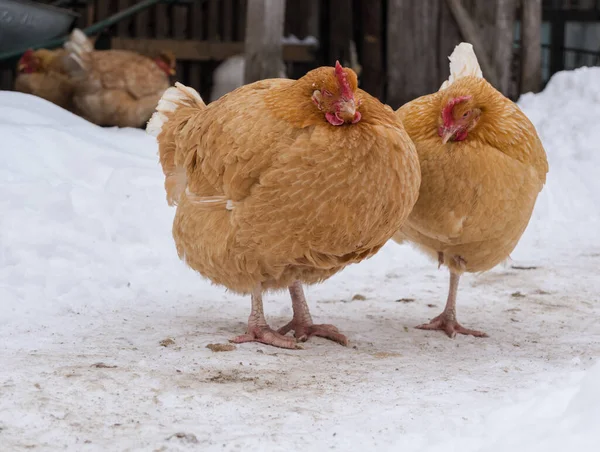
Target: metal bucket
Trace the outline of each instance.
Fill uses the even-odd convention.
[[[79,15],[68,10],[26,0],[0,0],[0,53],[8,52],[29,46],[40,44],[52,39],[69,33],[74,21]]]

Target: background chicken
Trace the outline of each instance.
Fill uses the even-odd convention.
[[[18,75],[15,80],[14,90],[34,95],[45,99],[65,109],[72,111],[73,84],[64,66],[64,58],[66,54],[65,50],[61,49],[54,50],[40,49],[38,50],[27,50],[19,60],[17,69]]]
[[[160,98],[169,85],[169,76],[174,74],[175,61],[171,54],[162,53],[155,60],[130,51],[117,50],[95,51],[83,32],[75,28],[65,46],[69,59],[67,67],[75,85],[73,102],[79,113],[88,120],[102,126],[142,127],[150,117]]]
[[[416,146],[421,166],[422,178],[419,198],[407,222],[395,237],[397,241],[409,239],[450,269],[450,288],[446,307],[442,314],[418,328],[443,330],[452,338],[456,333],[485,336],[483,332],[463,328],[456,320],[456,297],[460,275],[464,272],[480,272],[490,269],[507,258],[516,245],[529,222],[536,199],[545,182],[548,166],[545,151],[533,125],[517,106],[498,92],[483,78],[471,45],[462,42],[455,50],[450,58],[451,77],[437,93],[419,98],[401,107],[397,113]]]
[[[252,309],[246,334],[235,338],[234,342],[256,341],[287,348],[296,348],[296,340],[284,334],[293,329],[298,340],[305,340],[314,334],[346,344],[347,340],[333,325],[313,325],[301,284],[323,281],[349,264],[371,257],[401,226],[416,201],[420,179],[418,160],[414,147],[393,111],[357,87],[356,73],[337,64],[335,68],[323,67],[310,72],[299,80],[275,79],[261,81],[241,87],[207,106],[195,91],[179,84],[165,93],[147,127],[148,132],[157,136],[169,204],[178,204],[173,229],[178,254],[188,265],[212,281],[240,294],[252,294]],[[292,321],[278,331],[269,328],[263,315],[262,294],[265,290],[287,288],[291,293],[294,314]]]

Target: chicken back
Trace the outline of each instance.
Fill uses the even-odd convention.
[[[307,328],[299,318],[308,313],[300,284],[322,282],[349,264],[361,261],[375,254],[404,222],[417,199],[420,180],[418,159],[413,145],[393,111],[357,87],[356,74],[338,64],[336,68],[324,67],[312,71],[297,81],[282,79],[265,80],[241,87],[206,106],[196,92],[179,84],[166,92],[147,128],[148,132],[157,135],[169,204],[178,204],[173,229],[178,254],[188,265],[212,281],[236,292],[253,295],[253,315],[256,311],[254,302],[264,290],[289,287],[292,295],[296,336]],[[283,346],[293,346],[260,339],[268,330],[258,331],[251,315],[246,338]]]

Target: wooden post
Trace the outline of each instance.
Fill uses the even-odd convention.
[[[352,62],[351,45],[353,30],[353,21],[352,0],[330,0],[329,17],[329,37],[330,45],[329,60],[326,64],[332,67],[338,59],[343,66],[350,66]]]
[[[437,91],[443,81],[439,72],[437,45],[438,33],[438,21],[440,2],[436,0],[423,0],[419,1],[405,0],[388,0],[387,23],[387,93],[386,100],[393,108],[397,108],[405,103],[423,95]]]
[[[246,84],[268,78],[278,78],[283,65],[282,54],[282,40],[284,27],[285,7],[285,2],[281,0],[248,0],[248,5],[246,21],[245,53],[246,59],[244,79]]]
[[[361,88],[368,92],[372,95],[381,99],[383,95],[383,80],[382,15],[382,0],[361,0],[360,10],[364,27],[362,35],[362,67]]]
[[[487,50],[489,46],[486,46],[484,38],[482,34],[459,0],[447,0],[447,3],[456,21],[464,40],[470,42],[473,46],[475,51],[484,76],[489,83],[498,88],[500,83],[500,78],[496,71],[495,65],[492,63],[493,59],[489,55]],[[490,1],[485,3],[489,7]]]
[[[521,53],[521,92],[539,92],[541,81],[541,39],[542,7],[541,0],[528,0],[522,2]]]
[[[514,30],[515,8],[515,0],[496,0],[495,35],[492,57],[498,79],[497,89],[507,96],[509,95],[512,71]]]

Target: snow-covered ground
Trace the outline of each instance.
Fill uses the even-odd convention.
[[[484,274],[464,276],[459,294],[459,317],[465,326],[484,329],[490,338],[457,337],[453,340],[438,332],[425,332],[412,328],[440,312],[445,301],[448,274],[410,248],[389,244],[373,259],[351,267],[323,284],[307,289],[315,321],[335,323],[352,340],[348,349],[316,337],[299,352],[246,343],[229,352],[213,352],[209,347],[244,331],[250,301],[212,286],[178,261],[170,233],[173,210],[166,205],[154,140],[138,130],[101,129],[37,98],[3,91],[0,97],[0,451],[42,450],[137,451],[212,450],[318,451],[323,450],[432,451],[596,451],[600,440],[600,277],[600,176],[600,68],[557,74],[543,94],[525,96],[520,103],[537,126],[548,151],[551,171],[531,224],[509,264]],[[289,297],[283,293],[268,296],[264,307],[273,326],[283,325],[291,315]]]

